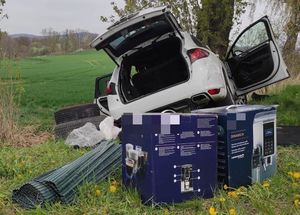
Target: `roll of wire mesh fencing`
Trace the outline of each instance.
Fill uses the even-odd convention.
[[[78,187],[84,183],[93,182],[99,182],[107,177],[115,170],[121,166],[121,144],[119,144],[114,141],[102,141],[97,147],[81,157],[66,165],[46,173],[26,183],[19,188],[14,190],[12,196],[13,201],[25,208],[32,209],[39,205],[43,206],[50,203],[61,202],[65,204],[72,203],[75,199],[76,194]]]

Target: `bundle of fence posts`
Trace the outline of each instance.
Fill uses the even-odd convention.
[[[60,202],[68,204],[75,200],[75,195],[79,185],[90,182],[99,182],[107,177],[115,170],[121,166],[121,145],[113,141],[102,141],[99,146],[72,162],[59,168],[46,173],[26,183],[18,189],[13,191],[12,199],[23,207],[31,209],[36,207],[38,204],[42,206],[49,203]]]

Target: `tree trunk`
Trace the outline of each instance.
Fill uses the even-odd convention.
[[[198,16],[197,37],[204,43],[208,45],[213,51],[220,55],[220,57],[225,57],[229,41],[229,35],[232,27],[234,15],[234,6],[235,0],[202,0],[202,9],[199,11]]]
[[[286,57],[295,52],[296,45],[298,36],[298,32],[295,31],[291,32],[288,31],[287,34],[287,40],[285,44],[284,43],[283,52],[284,57]]]

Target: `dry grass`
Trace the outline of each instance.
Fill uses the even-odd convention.
[[[15,129],[11,138],[7,141],[3,143],[5,146],[22,147],[30,147],[35,145],[44,143],[49,140],[54,140],[54,138],[52,134],[48,132],[37,132],[35,128],[31,126],[25,126],[27,127],[23,127]]]
[[[25,146],[29,146],[44,142],[46,140],[51,138],[51,134],[45,132],[37,134],[33,126],[22,127],[18,125],[19,117],[19,107],[20,99],[22,95],[24,90],[22,86],[22,82],[20,78],[20,73],[13,70],[9,62],[2,61],[0,65],[1,70],[0,77],[0,138],[0,142],[2,145]]]
[[[5,81],[2,79],[0,79],[0,96],[1,94],[0,101],[0,141],[3,142],[8,142],[14,139],[14,135],[15,131],[17,128],[16,121],[18,110],[18,106],[15,100],[15,94],[14,85],[9,83],[10,81],[11,80]]]

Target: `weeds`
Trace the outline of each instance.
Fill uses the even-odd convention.
[[[1,65],[0,88],[0,142],[10,142],[14,141],[14,135],[17,129],[17,120],[19,108],[19,101],[21,94],[21,89],[18,84],[19,79],[16,77],[20,77],[18,73],[14,73],[18,75],[13,75],[10,64],[6,61],[2,61]]]
[[[210,208],[214,208],[218,215],[238,214],[300,214],[300,180],[299,176],[300,166],[298,159],[300,155],[300,147],[278,147],[278,171],[276,175],[264,183],[260,184],[255,184],[250,187],[218,189],[214,198],[208,199],[196,198],[186,202],[178,204],[161,204],[154,207],[142,204],[137,191],[133,189],[125,189],[121,183],[121,172],[118,171],[107,180],[100,183],[89,183],[79,187],[78,195],[74,204],[66,205],[59,203],[48,205],[44,208],[39,207],[35,210],[24,210],[11,201],[11,194],[12,190],[29,180],[45,172],[65,164],[77,158],[86,152],[86,149],[72,150],[62,142],[47,142],[44,144],[37,145],[30,148],[25,148],[3,147],[0,151],[0,214],[14,214],[13,212],[20,214],[146,214],[177,215],[209,214]],[[111,189],[112,186],[117,189]]]
[[[17,146],[28,146],[34,144],[40,143],[48,139],[51,135],[48,133],[43,132],[42,134],[38,135],[35,134],[35,130],[33,126],[20,127],[19,122],[20,115],[20,103],[24,90],[20,76],[20,70],[16,61],[12,62],[10,61],[2,60],[0,66],[1,70],[0,77],[0,143],[12,145]]]

